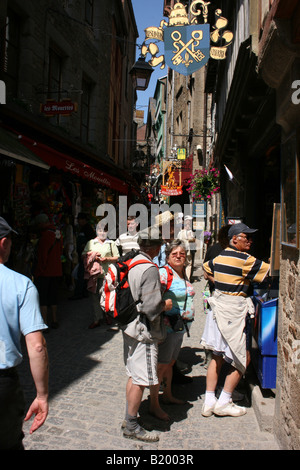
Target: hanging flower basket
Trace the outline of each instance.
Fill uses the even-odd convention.
[[[212,196],[218,192],[220,188],[219,181],[220,172],[215,168],[208,170],[198,170],[193,174],[189,178],[188,182],[190,186],[186,190],[191,193],[194,201],[198,201],[205,200],[203,201],[211,200]]]

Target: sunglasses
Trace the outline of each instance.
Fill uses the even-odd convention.
[[[240,235],[236,238],[243,238],[248,240],[253,238],[252,237],[249,233],[248,235]]]

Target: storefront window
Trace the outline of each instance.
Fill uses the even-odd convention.
[[[282,243],[294,246],[299,246],[299,199],[298,186],[299,172],[297,139],[294,133],[287,141],[283,143],[282,150],[282,230],[281,237]]]

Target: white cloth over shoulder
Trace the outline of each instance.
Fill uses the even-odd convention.
[[[202,343],[206,345],[210,348],[220,352],[224,352],[228,357],[232,359],[232,365],[237,368],[240,372],[244,373],[246,369],[246,345],[245,322],[247,314],[254,315],[254,305],[250,297],[232,296],[228,295],[216,290],[213,295],[208,300],[210,306],[212,310],[213,319],[209,318],[209,328],[206,329]],[[214,331],[216,327],[222,335],[222,351],[220,351],[220,344],[218,332]],[[231,354],[226,354],[227,346],[230,350]]]

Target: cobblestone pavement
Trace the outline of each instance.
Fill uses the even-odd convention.
[[[185,405],[164,407],[172,419],[167,425],[148,414],[148,391],[146,389],[140,411],[140,419],[145,428],[158,432],[161,440],[150,444],[126,439],[122,436],[121,427],[125,410],[125,388],[127,380],[123,360],[122,335],[120,331],[109,330],[107,325],[91,330],[87,328],[92,319],[90,311],[89,299],[70,301],[65,298],[60,302],[58,317],[60,326],[57,330],[52,329],[45,335],[48,347],[50,366],[50,412],[45,424],[32,435],[29,435],[30,422],[24,424],[24,444],[26,450],[106,450],[115,452],[125,450],[167,451],[222,450],[277,450],[278,446],[272,434],[260,431],[254,412],[247,397],[241,404],[247,406],[247,414],[238,418],[212,416],[208,418],[202,417],[201,412],[204,397],[206,372],[204,352],[199,343],[204,326],[205,318],[202,301],[203,280],[199,279],[194,285],[196,292],[196,319],[192,326],[190,339],[186,335],[179,359],[190,366],[187,375],[193,377],[193,383],[174,386],[174,395],[189,402]],[[28,405],[34,397],[34,390],[26,356],[20,368],[20,375]]]

